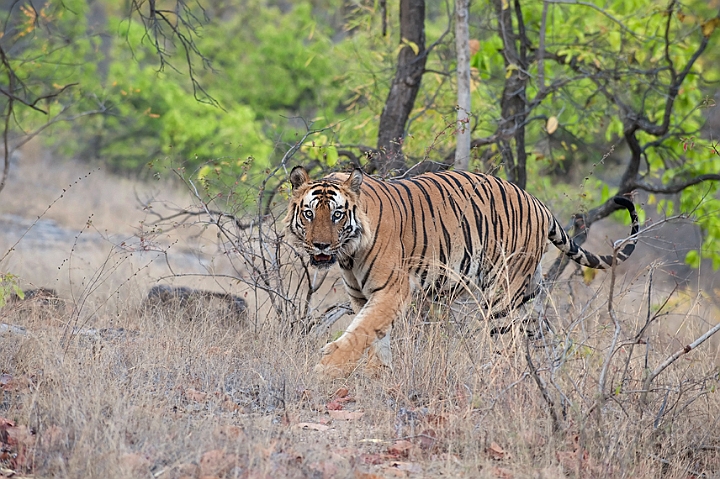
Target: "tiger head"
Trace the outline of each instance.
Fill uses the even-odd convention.
[[[316,181],[311,181],[307,172],[302,166],[297,166],[290,172],[290,180],[293,189],[288,211],[285,221],[288,230],[300,246],[306,250],[310,257],[311,265],[321,268],[328,268],[338,260],[352,256],[359,246],[363,237],[363,226],[366,222],[364,212],[358,203],[361,192],[360,187],[363,180],[363,172],[358,168],[348,175],[332,175]]]

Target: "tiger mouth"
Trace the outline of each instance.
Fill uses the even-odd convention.
[[[311,255],[311,265],[319,267],[328,267],[336,262],[336,255],[316,254],[318,255]]]

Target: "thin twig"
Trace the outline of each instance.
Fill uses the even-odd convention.
[[[704,334],[691,343],[680,349],[667,358],[648,375],[644,382],[641,399],[643,403],[647,404],[647,394],[649,391],[650,383],[669,366],[682,356],[690,352],[698,347],[704,342],[720,330],[720,322]]]

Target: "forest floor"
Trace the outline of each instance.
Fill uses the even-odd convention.
[[[691,222],[671,223],[643,235],[634,256],[616,272],[614,296],[609,297],[610,272],[589,275],[571,267],[556,285],[543,312],[552,328],[530,338],[519,329],[494,338],[474,304],[426,305],[419,299],[393,333],[393,369],[372,374],[360,367],[347,378],[330,382],[312,373],[321,347],[333,333],[308,334],[288,326],[296,319],[270,313],[257,291],[232,278],[238,273],[217,243],[217,231],[195,220],[166,231],[152,230],[155,218],[194,205],[192,194],[168,180],[140,184],[76,162],[56,161],[36,145],[25,150],[0,198],[0,258],[0,273],[16,274],[23,289],[51,288],[58,297],[29,297],[0,308],[0,477],[316,478],[447,477],[532,478],[581,477],[717,477],[720,472],[720,346],[715,336],[691,351],[685,347],[720,321],[720,278],[704,265],[699,273],[682,264],[685,252],[700,242]],[[209,301],[148,303],[147,292],[160,283],[243,297],[248,309],[240,315]],[[606,221],[594,227],[587,248],[607,252],[611,239],[623,238],[628,227]],[[346,298],[332,277],[318,312]],[[659,373],[657,368],[677,351],[680,355]]]

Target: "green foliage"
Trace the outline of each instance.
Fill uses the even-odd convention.
[[[173,164],[196,168],[208,161],[232,160],[230,164],[242,163],[249,157],[257,158],[260,169],[268,165],[272,148],[256,120],[257,114],[251,107],[237,101],[225,103],[224,109],[208,103],[198,102],[195,98],[187,77],[169,68],[157,72],[152,50],[148,46],[144,28],[140,25],[125,20],[114,23],[112,30],[122,33],[113,42],[107,77],[102,93],[102,100],[110,114],[89,118],[70,126],[81,134],[74,143],[64,142],[64,147],[74,150],[82,148],[80,143],[86,143],[85,156],[98,156],[118,170],[138,170],[150,161],[165,157]]]
[[[211,194],[226,186],[260,185],[285,152],[309,129],[325,129],[311,138],[293,160],[335,169],[347,166],[342,150],[376,145],[378,120],[388,94],[400,48],[398,8],[387,8],[387,35],[382,36],[379,3],[348,4],[334,0],[311,0],[281,5],[267,0],[241,0],[194,7],[198,18],[208,15],[207,25],[193,38],[211,68],[195,67],[195,79],[217,103],[198,102],[185,69],[166,66],[161,72],[152,34],[116,2],[100,1],[107,15],[107,37],[95,36],[87,21],[90,1],[74,0],[48,4],[35,19],[29,10],[20,17],[14,39],[19,53],[10,59],[28,90],[36,96],[47,95],[70,83],[78,84],[43,103],[50,116],[27,108],[17,111],[17,123],[28,132],[60,112],[65,116],[96,110],[105,112],[56,125],[53,140],[66,154],[99,160],[120,171],[143,171],[146,165],[182,167]],[[638,132],[646,160],[644,182],[669,186],[702,174],[720,172],[720,156],[701,138],[706,109],[713,106],[704,88],[708,81],[720,80],[716,9],[703,0],[691,0],[669,14],[666,0],[609,0],[601,5],[557,2],[548,4],[543,72],[534,51],[529,53],[527,97],[532,100],[550,86],[563,82],[538,102],[524,127],[528,156],[529,190],[546,196],[557,193],[546,171],[580,168],[590,180],[561,189],[571,201],[579,197],[585,206],[609,198],[614,190],[597,178],[612,176],[599,159],[614,145],[622,145],[625,126],[621,103],[659,124],[664,117],[670,65],[680,70],[706,36],[713,41],[684,82],[673,105],[669,132],[660,141],[651,135]],[[402,147],[409,161],[442,160],[455,147],[455,62],[452,13],[427,1],[426,45],[434,44]],[[471,5],[473,138],[494,135],[501,120],[500,101],[507,78],[521,70],[514,64],[506,67],[492,2],[484,0]],[[679,196],[656,199],[662,213],[693,212],[707,239],[696,258],[708,257],[720,267],[717,185],[700,184],[684,190]],[[531,45],[538,46],[544,2],[521,1],[524,25]],[[476,168],[496,173],[497,144],[491,144],[483,162],[471,163]],[[184,61],[182,47],[169,41],[166,45],[176,65]],[[558,119],[559,128],[547,131],[548,118]],[[671,44],[665,49],[666,28]]]
[[[277,111],[311,112],[326,102],[325,91],[333,82],[332,44],[327,35],[332,32],[315,21],[310,3],[298,2],[291,11],[285,13],[260,1],[253,1],[235,13],[229,21],[220,23],[218,34],[204,38],[199,47],[211,60],[216,72],[203,76],[202,81],[222,105],[247,104],[262,117],[277,117]]]
[[[310,116],[324,103],[337,104],[339,96],[325,93],[333,82],[331,59],[325,53],[331,46],[321,27],[316,24],[309,3],[300,3],[285,14],[259,1],[250,2],[225,20],[219,20],[197,40],[197,46],[213,68],[195,71],[196,79],[217,103],[197,102],[187,75],[169,67],[158,72],[157,54],[143,26],[120,15],[110,18],[108,29],[116,34],[110,41],[107,77],[93,83],[98,99],[108,109],[108,114],[86,117],[66,128],[73,133],[59,137],[59,143],[66,153],[100,159],[118,170],[140,170],[150,161],[155,168],[162,165],[182,166],[190,171],[197,170],[208,164],[230,176],[238,176],[250,157],[254,173],[263,171],[284,152],[282,148],[274,148],[273,143],[286,137],[291,141],[294,131],[283,118],[297,115]]]
[[[4,274],[0,274],[0,308],[6,305],[9,298],[14,294],[18,296],[21,300],[24,299],[24,293],[18,284],[18,277],[10,273],[6,273]]]
[[[7,56],[6,72],[12,71],[15,77],[9,86],[15,95],[13,114],[16,123],[23,131],[31,131],[42,127],[49,122],[67,119],[79,111],[78,105],[95,87],[97,68],[99,39],[86,33],[88,7],[83,0],[71,0],[62,4],[48,3],[38,10],[25,5],[20,6],[12,27],[7,27],[3,48]],[[3,109],[7,112],[7,104],[3,102]]]

